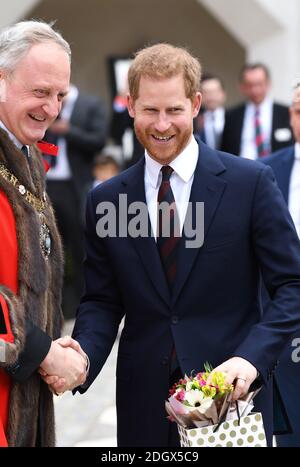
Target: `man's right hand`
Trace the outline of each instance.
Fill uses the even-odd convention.
[[[58,341],[52,341],[50,349],[46,357],[41,364],[39,371],[44,380],[47,384],[65,388],[70,390],[84,383],[86,378],[86,359],[83,354],[83,352],[69,346],[65,347]]]

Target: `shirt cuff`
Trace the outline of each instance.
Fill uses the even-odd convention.
[[[30,321],[26,327],[26,338],[24,350],[20,354],[16,362],[12,365],[5,368],[5,370],[11,377],[14,380],[21,383],[26,381],[38,368],[47,355],[51,347],[52,339],[43,331],[32,323]]]

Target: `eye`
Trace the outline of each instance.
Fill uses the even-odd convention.
[[[64,93],[59,93],[58,96],[58,101],[60,102],[64,101],[63,100],[66,96],[66,94]]]
[[[179,113],[184,109],[177,107],[175,107],[168,110],[172,113]]]
[[[35,88],[34,93],[37,97],[44,97],[48,95],[48,91],[43,89],[36,89]]]
[[[145,108],[144,110],[148,113],[155,113],[157,110],[154,108]]]

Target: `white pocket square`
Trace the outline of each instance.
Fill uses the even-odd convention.
[[[285,142],[291,139],[292,135],[291,130],[288,128],[280,128],[276,130],[275,129],[274,136],[276,141],[279,142]]]

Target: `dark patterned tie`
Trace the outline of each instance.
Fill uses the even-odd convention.
[[[180,228],[179,219],[174,196],[170,184],[170,178],[173,172],[172,166],[164,166],[161,168],[162,176],[162,180],[158,194],[158,228],[157,243],[162,263],[170,289],[172,290],[175,281],[177,269],[177,263],[178,249],[180,237]],[[179,364],[174,343],[173,345],[170,357],[170,375],[174,374],[174,372],[178,370]],[[167,203],[164,205],[168,208],[166,211],[160,210],[162,203]]]
[[[174,197],[170,183],[170,178],[173,172],[172,166],[164,166],[161,168],[162,176],[162,180],[158,194],[158,222],[157,243],[162,263],[170,289],[172,289],[175,280],[177,269],[177,258],[180,235],[179,219]]]
[[[23,145],[21,148],[22,153],[28,158],[29,158],[29,154],[27,146]]]
[[[261,125],[260,116],[260,111],[258,107],[257,107],[255,111],[255,140],[257,151],[258,158],[259,157],[264,157],[270,154],[270,151],[264,137]]]

